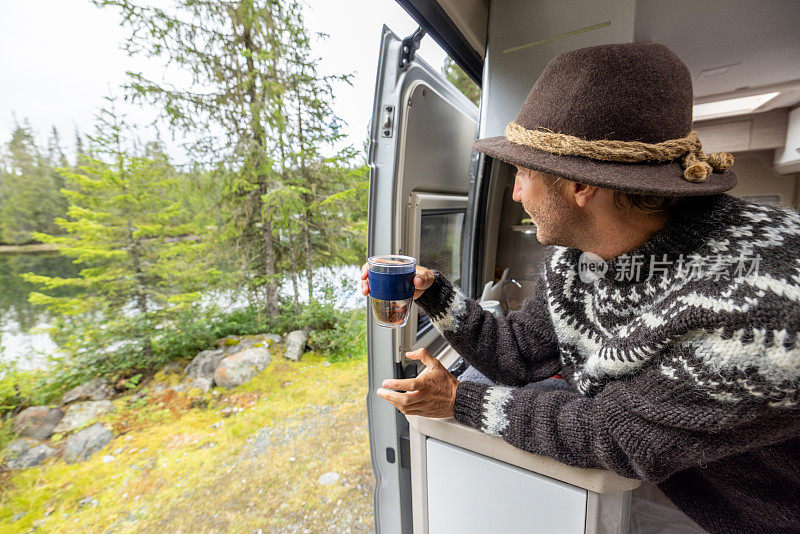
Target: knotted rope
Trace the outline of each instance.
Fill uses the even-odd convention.
[[[542,129],[530,130],[512,121],[506,128],[505,137],[513,143],[560,155],[581,156],[604,161],[625,162],[670,161],[679,159],[684,169],[684,178],[692,182],[703,182],[711,172],[724,172],[733,165],[733,155],[726,152],[704,153],[698,134],[694,130],[683,138],[669,140],[658,143],[647,143],[635,141],[600,140],[589,141],[570,135],[552,132]]]

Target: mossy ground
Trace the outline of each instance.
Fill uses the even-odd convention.
[[[42,466],[0,475],[0,532],[27,532],[37,527],[40,532],[243,532],[360,532],[373,530],[372,503],[373,480],[370,462],[365,404],[367,370],[364,358],[323,365],[324,357],[307,353],[299,363],[286,360],[277,354],[267,369],[248,383],[232,390],[176,392],[169,390],[157,395],[127,396],[114,401],[117,411],[103,418],[114,429],[115,439],[85,462],[68,466],[61,457],[48,460]],[[341,477],[331,485],[319,485],[318,478],[325,472],[337,472]],[[176,378],[162,374],[156,379],[167,382]],[[52,446],[61,444],[57,435]]]

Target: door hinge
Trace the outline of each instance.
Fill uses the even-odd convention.
[[[414,57],[416,50],[420,47],[420,42],[427,32],[422,27],[418,27],[411,35],[403,39],[402,43],[399,66],[402,69],[406,68]]]
[[[392,137],[394,122],[394,105],[387,105],[383,107],[381,118],[381,136],[385,138]]]

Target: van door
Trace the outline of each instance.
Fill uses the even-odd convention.
[[[413,55],[421,34],[403,41],[385,26],[382,36],[371,128],[369,156],[370,176],[367,249],[368,255],[389,254],[415,254],[420,264],[444,269],[454,276],[460,273],[469,189],[469,170],[472,153],[471,146],[477,132],[478,109],[436,69]],[[405,358],[404,352],[424,346],[436,355],[444,345],[441,338],[424,321],[417,321],[416,310],[412,310],[412,317],[407,326],[396,330],[378,327],[368,315],[368,343],[369,389],[367,400],[371,456],[376,485],[374,496],[376,531],[384,533],[412,532],[410,459],[407,422],[404,415],[374,393],[385,378],[406,378],[417,374],[416,362]]]

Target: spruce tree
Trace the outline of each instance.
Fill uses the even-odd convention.
[[[60,191],[63,184],[56,170],[52,167],[48,154],[42,153],[36,143],[34,133],[29,123],[25,122],[21,125],[17,124],[6,147],[0,168],[0,241],[19,244],[31,242],[35,232],[57,232],[58,228],[53,222],[54,218],[64,215],[65,201]]]
[[[343,121],[334,113],[334,85],[342,83],[350,83],[351,75],[325,75],[320,73],[320,58],[313,56],[311,48],[312,38],[327,39],[325,34],[311,34],[305,26],[300,2],[291,0],[284,24],[286,29],[286,100],[287,144],[290,148],[290,168],[284,171],[284,182],[294,187],[290,195],[297,195],[298,210],[292,214],[295,231],[291,261],[287,262],[294,281],[298,270],[304,269],[306,278],[306,289],[309,302],[313,299],[313,269],[317,266],[341,263],[344,258],[339,255],[346,211],[342,211],[343,204],[339,203],[337,210],[328,209],[346,197],[339,194],[355,186],[366,192],[366,182],[354,183],[351,175],[347,172],[355,154],[351,146],[338,147],[344,138]],[[338,197],[323,205],[330,196]],[[275,213],[286,215],[285,210]]]
[[[230,215],[220,235],[240,252],[240,271],[244,282],[262,302],[269,317],[278,314],[276,253],[271,219],[262,197],[281,186],[283,113],[275,112],[286,88],[279,67],[283,65],[283,21],[286,16],[284,0],[177,0],[165,9],[129,0],[94,0],[96,5],[116,7],[120,10],[124,25],[131,31],[124,47],[129,53],[159,57],[191,74],[192,84],[180,88],[132,72],[127,87],[134,100],[142,100],[158,105],[175,130],[192,137],[187,146],[195,157],[226,178],[222,190]]]
[[[35,234],[37,239],[58,245],[60,252],[82,267],[79,276],[72,278],[47,277],[31,273],[24,275],[27,281],[40,285],[46,291],[31,293],[30,302],[46,307],[61,318],[55,325],[53,335],[71,359],[69,367],[77,373],[108,374],[128,368],[148,368],[159,359],[153,348],[164,329],[173,328],[178,316],[197,305],[200,290],[217,275],[216,270],[203,265],[206,244],[196,239],[195,229],[176,188],[176,174],[160,147],[151,145],[137,149],[141,155],[131,155],[126,139],[133,137],[122,116],[115,111],[113,99],[109,99],[109,106],[100,112],[95,134],[88,137],[90,151],[95,157],[83,156],[77,171],[64,170],[69,189],[63,190],[69,201],[68,217],[55,220],[67,235]],[[76,297],[55,296],[53,291],[63,287],[74,288],[80,292]]]

